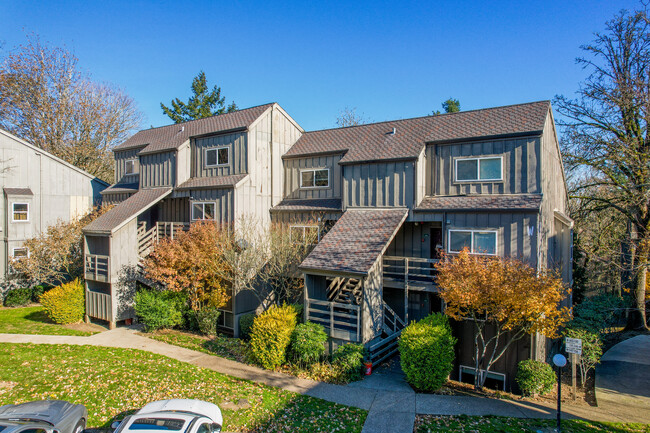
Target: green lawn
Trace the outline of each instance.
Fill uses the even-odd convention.
[[[556,420],[525,419],[502,417],[454,416],[417,416],[415,433],[431,433],[435,432],[464,433],[534,433],[541,429],[548,431],[556,426]],[[638,424],[602,423],[579,420],[562,420],[562,432],[571,433],[591,433],[600,432],[623,433],[650,433],[650,425]]]
[[[34,306],[32,307],[10,308],[0,309],[0,333],[27,334],[64,335],[81,336],[86,336],[91,335],[94,333],[70,329],[65,326],[56,324],[49,320],[41,306]]]
[[[213,338],[205,337],[190,333],[174,330],[161,330],[149,333],[142,333],[141,335],[170,344],[194,350],[240,362],[247,362],[248,343],[240,339],[226,336],[220,334]]]
[[[89,413],[88,427],[105,427],[115,418],[155,400],[174,398],[197,398],[222,405],[227,402],[235,403],[244,398],[250,403],[251,408],[236,410],[223,410],[224,431],[251,432],[330,432],[361,432],[367,412],[251,382],[237,379],[158,355],[137,350],[83,346],[16,344],[0,344],[0,381],[11,382],[0,387],[0,405],[40,399],[61,399],[86,405]]]

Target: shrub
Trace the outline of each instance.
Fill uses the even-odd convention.
[[[16,288],[7,292],[4,301],[4,305],[7,307],[11,307],[24,306],[30,303],[32,295],[32,290],[28,288]]]
[[[595,332],[601,333],[614,326],[620,321],[622,313],[625,307],[623,299],[613,294],[608,293],[604,293],[585,299],[582,303],[578,304],[574,307],[574,318],[572,322],[572,327],[586,329]]]
[[[46,291],[51,289],[52,287],[48,285],[44,284],[40,284],[33,287],[32,290],[31,298],[33,302],[40,302],[41,297]]]
[[[304,366],[310,365],[320,360],[325,351],[325,344],[328,338],[322,325],[310,322],[298,324],[291,335],[291,339],[289,349],[290,358],[295,362]]]
[[[250,346],[251,352],[255,360],[266,369],[274,369],[286,361],[286,351],[289,344],[291,335],[296,325],[296,312],[294,308],[288,305],[284,305],[280,307],[274,305],[268,310],[255,318],[252,326],[250,340],[251,338]]]
[[[602,350],[602,341],[599,333],[586,329],[574,328],[571,323],[570,327],[566,329],[565,334],[566,337],[582,339],[582,352],[579,363],[581,378],[581,383],[584,384],[588,372],[598,364],[603,353]]]
[[[240,330],[239,328],[240,333],[240,337],[247,340],[250,338],[250,334],[253,323],[256,316],[254,313],[248,313],[241,316],[239,322]]]
[[[199,332],[204,335],[216,335],[217,331],[217,322],[220,312],[217,308],[207,306],[195,312],[196,321]]]
[[[416,390],[432,391],[441,387],[446,381],[453,367],[454,355],[454,347],[456,340],[453,336],[447,317],[438,312],[424,319],[410,324],[402,332],[399,342],[399,350],[401,358],[401,365],[407,380]]]
[[[295,303],[289,305],[295,310],[297,323],[303,323],[304,321],[304,315],[303,317],[304,310],[304,306],[301,304]]]
[[[341,377],[343,381],[351,381],[358,380],[363,377],[364,371],[363,361],[367,354],[366,350],[362,344],[347,343],[338,347],[332,355],[332,364],[341,370]]]
[[[135,300],[135,312],[139,319],[143,324],[147,333],[162,328],[170,328],[181,324],[182,320],[182,303],[184,298],[177,293],[169,291],[147,290],[141,290],[136,293]]]
[[[533,360],[524,360],[519,363],[516,377],[516,381],[524,395],[545,394],[551,390],[557,379],[557,377],[551,366],[544,362]]]
[[[85,312],[85,291],[84,286],[80,280],[76,279],[68,283],[63,284],[48,291],[41,296],[41,303],[50,319],[56,323],[63,324],[76,323],[83,319]]]

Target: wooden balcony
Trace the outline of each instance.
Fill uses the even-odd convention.
[[[158,222],[147,231],[145,222],[141,222],[138,227],[137,235],[138,241],[138,254],[141,258],[145,257],[153,251],[155,244],[162,239],[168,238],[172,240],[184,231],[188,231],[191,223],[175,222]]]
[[[383,256],[383,281],[385,287],[404,288],[429,291],[437,291],[436,280],[437,271],[434,265],[440,260],[410,257]]]
[[[113,321],[111,296],[110,295],[90,290],[86,290],[86,315],[90,317],[112,322]]]
[[[84,264],[84,278],[87,280],[110,283],[110,260],[109,256],[92,254],[86,254]]]
[[[361,314],[360,307],[356,305],[310,299],[305,299],[305,313],[307,321],[321,324],[325,327],[330,337],[342,339],[354,342],[361,342],[361,337],[360,320]]]

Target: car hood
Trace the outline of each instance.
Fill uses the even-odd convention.
[[[44,400],[15,405],[9,405],[0,407],[0,419],[15,418],[29,418],[41,420],[55,425],[73,409],[74,405],[64,401],[54,400]]]
[[[169,400],[165,400],[149,403],[137,412],[138,415],[161,412],[180,412],[196,414],[204,416],[221,425],[222,423],[222,417],[220,409],[217,405],[204,401],[192,399],[173,399]]]

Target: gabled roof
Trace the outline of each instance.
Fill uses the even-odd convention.
[[[249,175],[247,174],[239,174],[235,175],[222,176],[210,177],[202,177],[192,178],[179,185],[176,189],[180,190],[187,189],[195,189],[219,187],[232,187],[237,185],[241,181]]]
[[[100,194],[123,193],[130,193],[137,192],[139,188],[139,183],[119,183],[111,185],[109,188],[103,190]]]
[[[317,211],[327,211],[331,212],[342,211],[342,203],[341,199],[285,199],[271,209],[271,212],[296,211],[310,212]]]
[[[117,205],[83,228],[83,232],[87,232],[109,234],[121,227],[132,219],[151,207],[171,193],[172,189],[171,187],[162,188],[142,189]]]
[[[541,204],[542,198],[541,194],[516,194],[511,195],[479,195],[457,196],[427,196],[422,201],[414,210],[417,211],[467,211],[496,210],[511,211],[538,210]]]
[[[416,159],[419,155],[426,143],[469,140],[484,138],[494,138],[504,136],[542,134],[544,123],[550,107],[550,100],[531,103],[437,115],[341,128],[307,132],[291,147],[284,157],[294,157],[330,153],[346,153],[339,163],[344,164],[384,160]]]
[[[139,131],[123,143],[115,147],[113,151],[119,151],[144,147],[140,154],[152,153],[175,150],[192,137],[200,136],[208,134],[246,129],[268,109],[275,104],[271,103],[206,118]]]
[[[346,211],[336,223],[301,264],[300,269],[306,272],[310,270],[325,271],[366,276],[375,263],[385,251],[409,213],[407,209],[370,209],[358,210],[354,209]]]

